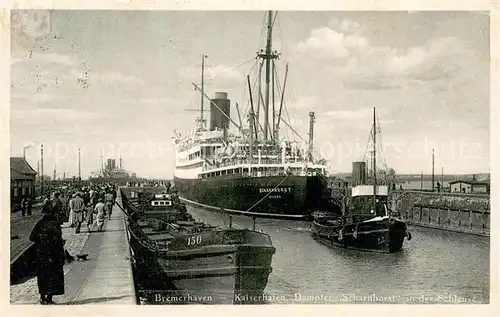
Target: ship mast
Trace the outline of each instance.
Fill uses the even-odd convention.
[[[313,153],[314,145],[313,147],[314,133],[315,113],[313,112],[309,112],[310,121],[309,126],[309,148],[308,159],[312,162],[314,162]]]
[[[269,97],[270,93],[269,89],[270,79],[270,65],[271,59],[270,59],[272,40],[272,13],[270,10],[268,17],[268,31],[267,35],[266,56],[266,65],[265,74],[266,78],[265,101],[265,112],[264,135],[264,140],[268,141],[269,119]]]
[[[376,172],[377,174],[376,165],[376,132],[377,128],[376,123],[376,110],[374,106],[373,111],[373,210],[375,214],[376,212],[376,205],[377,185],[377,179]]]
[[[270,138],[272,138],[272,133],[270,133],[269,120],[270,93],[271,61],[272,60],[278,57],[278,55],[272,52],[272,35],[273,19],[273,15],[272,11],[269,11],[268,14],[267,37],[266,48],[264,52],[257,55],[265,61],[265,79],[266,83],[265,88],[264,113],[264,140],[266,141]],[[274,132],[274,126],[273,129]]]

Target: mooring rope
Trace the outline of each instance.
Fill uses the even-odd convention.
[[[273,189],[262,198],[253,205],[248,209],[244,212],[247,212],[251,210],[252,209],[266,198],[279,186],[287,179],[289,175],[286,175]]]

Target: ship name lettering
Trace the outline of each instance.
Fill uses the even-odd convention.
[[[279,192],[285,193],[290,192],[291,192],[292,188],[290,187],[283,187],[281,188],[259,188],[259,193]]]

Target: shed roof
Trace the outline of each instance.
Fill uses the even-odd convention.
[[[38,174],[37,173],[29,164],[24,158],[20,157],[11,157],[10,162],[11,178],[18,179],[30,179],[34,176]]]
[[[473,181],[463,180],[455,180],[448,183],[451,185],[458,183],[462,183],[470,185],[488,185],[491,183],[488,181],[477,181],[471,180]]]
[[[456,180],[454,181],[449,182],[450,185],[458,183],[464,183],[470,185],[473,183],[471,181],[461,180]]]

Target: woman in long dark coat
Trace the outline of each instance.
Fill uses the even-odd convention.
[[[54,208],[47,208],[44,216],[35,226],[31,233],[30,238],[35,244],[37,256],[37,279],[39,292],[41,297],[40,304],[55,304],[51,298],[55,295],[64,295],[64,272],[63,268],[65,261],[65,257],[64,242],[62,238],[61,222],[56,213]]]

